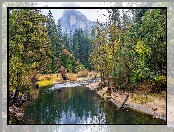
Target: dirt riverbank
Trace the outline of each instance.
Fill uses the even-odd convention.
[[[166,120],[166,101],[158,98],[152,97],[150,97],[154,100],[151,102],[143,103],[139,104],[141,103],[135,103],[132,99],[132,94],[134,93],[130,93],[124,92],[125,93],[113,92],[111,89],[111,96],[108,96],[104,93],[106,93],[107,89],[107,87],[105,87],[99,90],[97,90],[95,89],[98,87],[99,83],[100,82],[94,83],[87,85],[85,86],[88,87],[92,90],[95,90],[97,91],[95,92],[101,96],[103,96],[105,94],[105,99],[109,100],[111,101],[119,107],[120,107],[126,97],[126,95],[130,94],[129,95],[129,96],[125,104],[125,106],[130,107],[136,110],[150,114],[157,118],[163,119]]]

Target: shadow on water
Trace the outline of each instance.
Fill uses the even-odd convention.
[[[25,114],[23,120],[19,121],[14,121],[14,124],[163,124],[167,123],[163,120],[154,118],[151,115],[140,113],[129,108],[122,109],[118,109],[112,102],[108,101],[101,101],[96,93],[88,88],[83,86],[69,87],[65,83],[61,85],[65,85],[68,87],[61,88],[61,91],[57,92],[53,90],[55,88],[41,89],[40,88],[39,97],[33,101],[29,104],[28,105],[25,110]]]

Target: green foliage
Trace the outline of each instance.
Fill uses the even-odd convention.
[[[75,32],[73,36],[72,35],[73,39],[73,42],[71,43],[73,43],[70,49],[72,49],[72,52],[77,60],[79,60],[81,64],[82,64],[86,67],[84,68],[88,68],[89,69],[90,67],[88,59],[89,58],[89,54],[91,51],[91,46],[89,41],[88,36],[85,35],[83,30],[81,29],[77,29],[79,30],[75,30]]]
[[[142,20],[142,23],[140,28],[139,29],[139,33],[140,33],[142,38],[142,42],[150,49],[149,52],[144,61],[146,61],[145,62],[151,70],[154,70],[155,74],[159,74],[160,73],[162,75],[166,73],[167,72],[163,72],[167,70],[165,68],[166,66],[166,47],[167,49],[166,42],[166,10],[158,9],[149,9],[144,15],[141,20]]]
[[[40,14],[40,11],[35,9],[31,10],[32,9],[12,9],[9,13],[9,75],[10,73],[9,83],[10,87],[16,89],[20,89],[22,86],[30,83],[30,76],[31,76],[36,73],[40,72],[41,73],[45,73],[48,71],[49,67],[50,60],[48,56],[50,56],[51,55],[50,46],[49,40],[47,36],[47,30],[45,26],[46,21],[46,17],[44,15]]]
[[[78,71],[80,67],[75,65],[76,60],[79,60],[79,63],[83,65],[85,67],[83,68],[91,69],[91,65],[89,63],[89,59],[88,61],[89,55],[89,54],[91,51],[91,45],[90,45],[88,37],[86,35],[88,31],[85,30],[86,33],[84,33],[82,29],[76,29],[74,34],[73,35],[71,30],[69,35],[67,32],[64,33],[62,37],[63,43],[63,50],[61,58],[61,63],[69,72],[69,70],[73,72],[78,72]]]
[[[94,69],[100,72],[102,81],[107,80],[109,84],[115,87],[123,87],[129,89],[129,83],[133,83],[138,84],[139,82],[148,80],[151,81],[157,76],[161,75],[165,75],[166,71],[166,29],[165,31],[166,23],[166,10],[160,9],[139,9],[123,11],[123,16],[120,15],[120,9],[112,9],[108,11],[110,15],[109,21],[106,24],[98,22],[97,26],[93,28],[93,36],[90,40],[92,47],[92,51],[89,59]],[[128,13],[132,13],[132,19],[128,18]]]
[[[70,63],[68,66],[68,72],[72,73],[72,65]]]
[[[167,87],[166,82],[166,78],[163,74],[163,76],[160,76],[156,77],[154,81],[153,82],[154,85],[153,90],[157,92],[162,92],[160,91],[166,90]]]
[[[47,34],[49,38],[51,44],[50,49],[52,53],[51,57],[50,55],[51,61],[50,65],[51,69],[51,72],[52,74],[56,72],[57,70],[58,72],[58,67],[60,67],[60,63],[58,66],[58,62],[57,64],[56,60],[59,59],[59,61],[62,56],[62,46],[61,42],[62,44],[61,38],[62,40],[61,32],[61,28],[60,21],[59,19],[58,24],[57,26],[50,10],[49,11],[49,12],[47,16],[47,21],[46,26],[48,30],[48,33]]]
[[[11,10],[9,22],[10,26],[9,35],[9,44],[10,42],[9,50],[11,82],[10,85],[17,87],[22,84],[16,82],[21,82],[24,84],[28,77],[35,73],[39,72],[44,74],[57,72],[61,65],[65,67],[68,72],[78,72],[83,71],[86,69],[93,69],[100,72],[102,81],[107,80],[108,84],[117,87],[122,87],[127,88],[129,83],[137,83],[146,80],[154,81],[157,87],[161,87],[167,82],[158,83],[161,78],[156,80],[156,77],[166,75],[166,33],[165,29],[166,25],[166,10],[160,9],[123,10],[121,16],[121,10],[117,9],[113,9],[107,10],[109,14],[109,21],[106,23],[99,23],[93,29],[89,40],[89,36],[88,30],[76,29],[73,35],[71,31],[69,35],[66,31],[63,35],[61,29],[60,21],[59,19],[56,25],[50,10],[47,17],[40,14],[39,10],[33,10],[28,9],[24,10]],[[132,14],[132,18],[128,17],[131,12]],[[77,66],[77,59],[79,63]]]
[[[152,80],[153,80],[155,76],[153,72],[151,72],[149,68],[145,67],[140,68],[142,67],[138,68],[140,69],[134,70],[133,71],[133,75],[131,79],[133,83],[134,82],[137,83],[147,79]]]
[[[85,68],[83,64],[80,64],[77,68],[78,70],[76,71],[81,71],[85,70]]]

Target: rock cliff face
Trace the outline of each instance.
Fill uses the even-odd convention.
[[[96,23],[91,21],[87,19],[85,15],[81,13],[81,12],[74,9],[66,9],[68,10],[64,10],[62,17],[60,19],[61,26],[62,28],[62,32],[66,32],[66,28],[68,33],[70,32],[70,30],[74,33],[76,29],[82,28],[83,30],[87,29],[90,32],[92,28],[92,25],[93,27]]]

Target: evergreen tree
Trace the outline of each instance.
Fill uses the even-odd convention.
[[[47,30],[45,26],[46,22],[46,17],[43,15],[41,15],[40,11],[36,9],[33,10],[29,9],[14,9],[9,12],[9,78],[9,83],[10,87],[15,89],[19,89],[24,85],[26,85],[30,83],[30,77],[34,76],[34,74],[41,73],[45,73],[48,71],[49,67],[50,60],[48,56],[50,56],[51,55],[50,46],[49,40],[47,36]]]
[[[121,88],[126,89],[129,87],[128,85],[135,82],[138,83],[142,81],[146,81],[147,79],[154,80],[158,80],[157,77],[164,75],[165,77],[166,69],[166,34],[165,30],[166,24],[166,10],[159,9],[141,10],[131,11],[133,10],[124,10],[121,17],[119,9],[112,9],[108,11],[110,15],[109,20],[105,27],[104,24],[98,22],[97,26],[92,29],[93,37],[91,37],[92,51],[90,55],[90,61],[94,68],[96,70],[100,72],[102,81],[107,80],[108,84],[117,88]],[[131,13],[132,11],[132,18],[128,17],[128,12]]]
[[[52,56],[50,56],[52,61],[51,62],[51,73],[55,73],[58,69],[62,52],[61,36],[61,28],[60,21],[59,19],[58,24],[56,27],[55,21],[50,10],[49,11],[49,12],[47,16],[48,20],[47,22],[48,36],[50,40],[51,44],[51,46]]]

